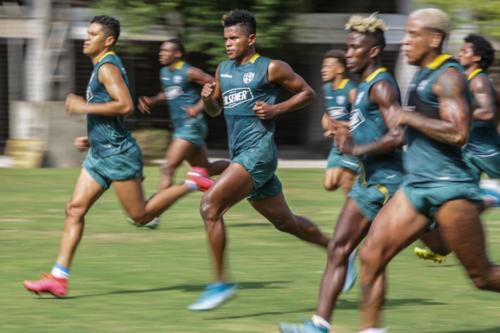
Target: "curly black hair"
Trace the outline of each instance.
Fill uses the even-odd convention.
[[[247,10],[241,9],[235,9],[224,15],[222,20],[222,24],[224,28],[240,24],[246,26],[248,34],[255,34],[257,26],[256,20],[254,14]]]
[[[338,60],[343,66],[343,67],[347,67],[346,66],[345,52],[341,50],[336,49],[332,49],[324,53],[323,58],[324,59],[329,58],[333,58]]]
[[[481,35],[474,34],[470,34],[464,38],[465,43],[471,43],[473,50],[473,54],[476,56],[480,56],[481,58],[479,62],[480,69],[487,70],[494,61],[495,57],[495,51],[491,43]]]
[[[111,36],[114,37],[114,42],[115,44],[118,40],[120,33],[120,24],[119,20],[113,17],[108,16],[104,15],[99,15],[101,16],[96,16],[92,19],[90,23],[97,23],[102,25],[107,36]]]
[[[182,42],[179,38],[172,38],[164,41],[166,43],[170,43],[174,44],[177,50],[181,52],[183,58],[185,54],[185,48]]]

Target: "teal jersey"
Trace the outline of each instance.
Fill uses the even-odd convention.
[[[464,161],[461,147],[437,141],[408,126],[406,131],[407,137],[407,147],[405,165],[408,173],[407,180],[410,184],[416,184],[429,187],[442,186],[442,182],[472,182],[473,178]],[[449,56],[443,54],[438,57],[430,64],[416,73],[409,88],[408,106],[415,109],[414,111],[434,119],[440,119],[439,110],[439,97],[431,90],[434,84],[442,73],[451,67],[463,73],[463,67]]]
[[[102,157],[118,154],[130,148],[135,143],[130,133],[124,124],[124,116],[102,116],[94,114],[87,114],[87,132],[92,153]],[[113,52],[108,52],[95,64],[89,81],[87,86],[86,95],[87,103],[106,103],[112,101],[112,98],[106,90],[103,84],[99,81],[98,74],[100,67],[105,64],[111,64],[117,67],[120,71],[125,82],[128,87],[128,79],[125,70],[119,57]]]
[[[274,104],[276,100],[279,87],[269,84],[268,79],[268,67],[272,59],[255,54],[248,63],[239,65],[234,61],[230,60],[222,62],[219,66],[219,79],[225,118],[227,123],[229,147],[232,157],[243,151],[254,148],[258,148],[263,140],[273,140],[275,129],[275,119],[267,120],[262,120],[256,117],[253,107],[257,101],[262,101],[268,104]]]
[[[186,108],[194,105],[200,100],[200,93],[199,86],[189,81],[188,76],[188,72],[191,66],[183,61],[178,61],[173,71],[168,67],[161,68],[160,73],[160,77],[161,83],[167,102],[170,113],[170,117],[175,128],[179,126],[189,115],[185,112]],[[203,119],[203,114],[201,113],[196,117],[202,119]]]
[[[323,90],[326,109],[326,113],[330,118],[338,120],[347,121],[349,120],[349,114],[351,110],[351,104],[349,100],[349,94],[352,90],[356,88],[356,84],[352,80],[348,79],[344,79],[340,84],[338,88],[334,89],[331,82],[327,82],[327,83],[323,85]]]
[[[378,105],[373,102],[370,98],[371,88],[378,82],[383,81],[387,81],[392,85],[399,96],[399,89],[396,82],[392,76],[385,68],[381,67],[373,72],[357,86],[356,98],[350,114],[350,129],[354,145],[366,144],[377,141],[389,131],[386,126]],[[383,184],[398,184],[402,181],[403,173],[402,153],[401,149],[397,149],[389,153],[373,155],[364,155],[360,156],[360,181],[364,182],[368,185]]]
[[[489,157],[495,155],[500,154],[500,136],[496,129],[496,119],[486,121],[473,119],[468,143],[465,149],[475,155]],[[489,83],[489,89],[493,96],[495,96],[493,85],[488,74],[480,70],[472,72],[468,79],[469,90],[470,89],[470,85],[473,78],[481,76],[485,77]],[[471,91],[472,104],[471,102],[472,109],[476,108],[477,104]],[[496,98],[494,107],[496,108]]]

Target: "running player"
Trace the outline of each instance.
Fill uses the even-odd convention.
[[[402,153],[401,149],[404,139],[403,131],[399,129],[389,131],[386,124],[400,108],[400,98],[399,89],[393,77],[381,63],[381,57],[385,44],[384,32],[386,28],[385,23],[374,15],[368,17],[352,16],[345,26],[348,31],[346,59],[349,70],[360,75],[362,81],[358,86],[350,117],[350,126],[339,125],[335,133],[336,144],[341,152],[359,156],[361,169],[358,181],[349,194],[337,223],[333,237],[328,246],[328,257],[319,292],[319,303],[315,314],[310,321],[300,324],[280,324],[280,331],[284,333],[329,333],[331,319],[337,299],[345,280],[350,255],[367,233],[376,214],[396,191],[403,177]]]
[[[500,179],[500,137],[496,130],[497,122],[497,105],[494,87],[487,71],[494,60],[494,48],[485,38],[479,35],[471,34],[464,38],[464,43],[458,55],[459,62],[464,67],[472,102],[472,126],[469,136],[469,141],[464,149],[464,160],[473,172],[475,178],[478,183],[482,172],[492,179]],[[449,251],[444,244],[438,229],[434,232],[424,234],[422,238],[430,248],[415,247],[414,252],[418,257],[440,263],[444,261]],[[485,208],[500,205],[500,196],[498,188],[482,186],[480,188]]]
[[[245,10],[233,10],[223,17],[224,34],[226,53],[229,59],[218,66],[215,82],[203,86],[202,95],[205,111],[212,116],[220,114],[223,109],[227,125],[231,163],[202,199],[200,211],[204,221],[211,251],[215,265],[215,282],[210,284],[196,302],[188,307],[192,310],[208,310],[217,307],[233,295],[237,289],[235,284],[226,282],[224,256],[225,252],[226,236],[223,218],[224,213],[246,197],[252,206],[279,230],[323,247],[327,246],[329,239],[310,221],[291,212],[282,193],[282,186],[275,173],[277,165],[277,150],[274,139],[276,117],[284,113],[302,108],[310,103],[315,97],[315,93],[305,81],[285,62],[270,59],[256,53],[256,22],[253,14]],[[292,97],[280,103],[275,103],[280,85],[293,93]]]
[[[354,102],[356,84],[346,76],[345,53],[340,50],[330,50],[324,54],[321,71],[321,76],[324,83],[323,89],[326,111],[321,120],[326,136],[329,136],[330,123],[329,119],[348,121],[352,103]],[[358,162],[357,158],[352,156],[341,154],[333,142],[328,158],[324,180],[324,187],[327,191],[331,191],[341,187],[346,195],[351,190],[358,170]]]
[[[462,158],[462,148],[467,142],[471,114],[468,107],[466,79],[459,64],[450,55],[442,54],[442,46],[448,33],[449,24],[447,15],[439,9],[419,9],[409,15],[406,25],[406,32],[402,47],[410,64],[419,66],[420,70],[416,74],[409,89],[409,108],[396,113],[388,120],[391,128],[407,127],[407,138],[406,167],[408,174],[402,187],[378,214],[361,250],[362,270],[361,278],[363,297],[361,308],[363,332],[385,332],[379,325],[385,293],[385,269],[390,260],[400,251],[417,239],[428,224],[428,220],[435,220],[446,243],[455,254],[476,286],[481,289],[500,292],[500,267],[490,263],[486,254],[484,233],[479,216],[479,203],[481,199],[477,182]]]
[[[24,286],[27,290],[37,293],[48,293],[60,297],[67,295],[70,268],[73,257],[83,233],[86,213],[105,191],[112,185],[126,213],[138,224],[144,225],[156,218],[180,197],[198,188],[196,182],[190,181],[160,191],[148,201],[145,201],[142,186],[143,166],[140,148],[124,125],[124,116],[133,112],[133,105],[128,86],[128,79],[120,59],[112,50],[120,35],[120,22],[110,16],[96,16],[91,20],[83,46],[83,53],[91,59],[94,66],[87,88],[86,99],[70,93],[66,99],[66,109],[69,114],[87,114],[87,137],[80,137],[75,140],[75,146],[81,150],[88,150],[81,172],[65,210],[66,218],[58,258],[50,274],[45,274],[39,281],[25,281]]]
[[[185,159],[191,166],[205,168],[210,175],[218,175],[228,166],[229,162],[222,160],[212,163],[208,162],[205,140],[207,133],[207,126],[203,114],[203,104],[200,98],[199,87],[214,80],[212,76],[195,67],[190,65],[183,61],[185,50],[183,43],[178,38],[173,38],[162,43],[159,53],[159,62],[163,66],[160,71],[160,79],[163,90],[156,95],[149,97],[143,96],[139,98],[139,110],[144,113],[150,113],[152,106],[167,101],[173,128],[172,140],[165,154],[165,163],[162,168],[162,174],[159,187],[160,190],[169,187],[173,184],[175,171]]]

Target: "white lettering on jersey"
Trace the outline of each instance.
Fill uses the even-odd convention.
[[[251,91],[250,88],[234,88],[236,89],[231,89],[223,93],[224,108],[232,108],[247,101],[253,100],[253,96]]]
[[[331,107],[327,109],[327,113],[329,117],[329,118],[336,119],[337,119],[343,116],[348,115],[348,112],[346,108],[345,107],[341,107],[335,106],[336,107]]]
[[[362,113],[360,109],[355,109],[351,111],[350,118],[350,129],[351,133],[353,131],[361,124],[365,121],[365,118]]]
[[[220,77],[223,78],[232,78],[232,75],[228,74],[220,74]]]

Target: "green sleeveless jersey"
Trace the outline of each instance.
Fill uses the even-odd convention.
[[[262,140],[273,140],[275,129],[275,119],[267,120],[262,120],[256,117],[253,107],[257,101],[262,101],[268,104],[274,104],[277,96],[279,87],[269,84],[268,79],[268,67],[272,59],[255,54],[248,63],[239,65],[234,61],[230,60],[222,62],[219,66],[219,79],[222,95],[222,99],[225,118],[227,124],[229,145],[231,156],[235,156],[241,152],[250,149],[261,146]]]
[[[486,121],[473,119],[468,143],[465,149],[475,155],[487,157],[500,154],[500,136],[497,132],[496,127],[496,119]],[[468,84],[470,90],[470,85],[473,78],[481,76],[485,77],[489,83],[489,89],[493,96],[495,96],[493,85],[488,74],[479,69],[480,70],[473,71],[468,77]],[[473,109],[477,107],[477,104],[471,91],[472,104],[471,105]],[[495,103],[494,107],[497,107],[495,99]]]
[[[185,111],[186,108],[194,105],[200,100],[200,93],[199,86],[189,81],[188,76],[188,70],[192,67],[181,60],[176,65],[174,71],[167,67],[160,68],[160,78],[163,90],[166,97],[170,113],[171,120],[175,128],[179,127],[185,119],[190,117]],[[203,114],[201,113],[195,118],[198,118],[202,121],[204,121]]]
[[[102,116],[94,114],[87,114],[87,132],[92,153],[102,157],[118,154],[128,149],[136,143],[125,126],[123,116]],[[113,52],[108,52],[102,56],[94,66],[90,79],[87,86],[86,95],[87,103],[106,103],[112,101],[112,98],[106,90],[103,84],[99,81],[98,74],[99,70],[102,65],[110,63],[117,67],[120,71],[125,82],[128,87],[128,79],[125,70],[119,57]]]
[[[407,131],[407,147],[405,164],[408,174],[407,179],[409,183],[430,187],[442,186],[442,182],[472,182],[473,178],[463,159],[461,147],[440,142],[431,138],[408,126]],[[439,119],[439,97],[431,90],[434,84],[442,73],[450,68],[454,68],[463,74],[463,67],[448,55],[442,54],[426,67],[416,73],[409,88],[408,106],[415,108],[414,112],[418,112],[430,118]]]
[[[330,118],[338,120],[347,121],[349,120],[349,114],[351,110],[351,104],[349,100],[349,95],[350,91],[356,88],[356,84],[352,80],[348,79],[344,79],[340,84],[338,88],[334,89],[332,86],[331,82],[328,82],[323,85],[323,90],[326,109],[327,114]]]
[[[392,85],[399,96],[399,89],[396,82],[390,73],[383,66],[373,72],[357,86],[356,98],[350,114],[350,129],[354,145],[366,144],[376,141],[386,134],[388,130],[386,126],[378,105],[373,102],[370,98],[371,88],[378,82],[383,81],[387,81]],[[360,180],[368,185],[385,184],[398,184],[402,182],[403,174],[402,153],[401,149],[397,149],[389,153],[374,155],[364,155],[360,156]]]

